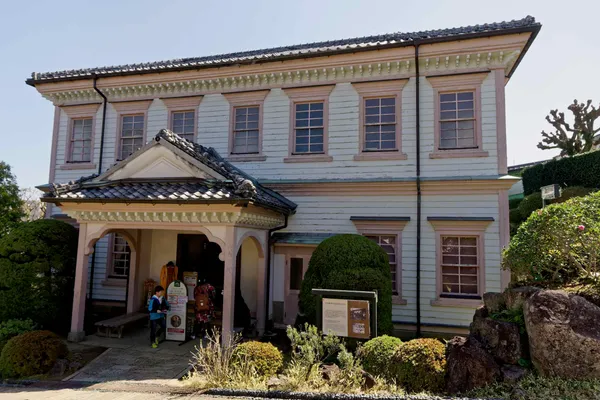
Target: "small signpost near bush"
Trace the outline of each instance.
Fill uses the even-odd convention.
[[[544,186],[540,188],[542,198],[543,206],[544,208],[545,206],[546,200],[553,200],[560,197],[561,195],[561,189],[559,185],[557,184],[554,184],[550,185]]]
[[[312,289],[312,293],[317,296],[317,323],[320,330],[325,334],[331,333],[338,336],[360,339],[367,339],[377,336],[377,305],[378,299],[376,291],[358,291],[346,290]]]

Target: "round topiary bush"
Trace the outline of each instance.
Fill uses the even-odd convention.
[[[67,332],[69,325],[72,305],[78,233],[72,225],[56,220],[37,220],[32,222],[22,223],[0,239],[0,306],[0,322],[12,319],[30,319],[42,326],[58,332]]]
[[[35,325],[31,319],[25,320],[11,319],[11,320],[0,322],[0,355],[3,348],[6,344],[8,340],[23,333],[32,331],[35,329]]]
[[[377,312],[378,334],[390,333],[392,329],[392,286],[390,268],[387,254],[379,245],[360,235],[344,234],[331,237],[321,242],[312,255],[301,286],[300,297],[300,306],[307,318],[312,324],[316,324],[317,299],[312,293],[313,288],[355,290],[369,291],[378,290],[378,307]]]
[[[283,364],[283,357],[281,351],[274,346],[273,344],[254,341],[250,341],[241,344],[236,347],[233,353],[233,359],[234,363],[248,363],[253,366],[257,373],[265,377],[269,377],[277,373],[281,368]]]
[[[375,376],[380,376],[389,380],[394,378],[390,368],[394,356],[402,342],[399,338],[385,335],[371,339],[358,349],[358,358],[361,360],[364,370]]]
[[[542,198],[540,192],[536,192],[529,195],[522,199],[517,208],[521,216],[521,220],[525,220],[530,216],[533,211],[543,208],[543,203]]]
[[[426,339],[415,339],[400,345],[393,358],[393,363],[389,366],[393,369],[397,384],[401,386],[408,391],[415,392],[427,391],[432,392],[439,392],[443,390],[445,379],[445,345],[438,340],[425,338]]]
[[[65,343],[55,334],[49,331],[32,331],[16,336],[9,340],[4,347],[0,356],[0,374],[5,378],[23,378],[35,375],[44,374],[50,371],[58,359],[67,357],[69,353]]]
[[[526,283],[537,282],[562,284],[582,278],[595,277],[600,271],[600,245],[600,191],[584,197],[577,197],[560,204],[553,204],[532,214],[519,228],[504,252],[502,260],[503,268],[511,270],[513,282],[522,282]]]

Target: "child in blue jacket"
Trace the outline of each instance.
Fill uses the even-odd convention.
[[[170,307],[167,301],[164,297],[164,288],[161,286],[156,286],[154,290],[154,295],[149,302],[148,309],[150,313],[151,333],[150,331],[151,348],[158,348],[158,338],[166,328],[166,324],[165,319],[166,311],[170,309]],[[157,331],[157,324],[159,327],[159,331]]]

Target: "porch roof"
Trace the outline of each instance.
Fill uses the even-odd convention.
[[[54,203],[75,202],[89,202],[104,203],[109,202],[142,203],[190,203],[202,203],[253,204],[289,215],[297,208],[296,204],[275,191],[264,187],[255,179],[237,168],[219,155],[217,151],[189,141],[168,130],[161,130],[152,141],[124,160],[114,165],[100,176],[95,174],[64,184],[53,184],[38,186],[45,193],[41,201]],[[204,177],[169,178],[144,178],[110,179],[111,175],[156,145],[162,145],[174,153],[186,155],[194,162],[205,167],[223,179],[208,176]]]

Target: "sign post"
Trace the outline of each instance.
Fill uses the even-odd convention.
[[[317,316],[317,321],[322,332],[325,334],[331,333],[338,336],[361,339],[368,339],[377,335],[377,291],[369,291],[331,290],[325,289],[313,289],[312,293],[316,295],[318,299]]]
[[[188,293],[185,284],[181,281],[176,280],[170,284],[167,290],[167,298],[171,309],[167,312],[166,328],[167,326],[166,337],[167,340],[180,341],[185,341],[186,337],[186,306],[188,302]]]
[[[544,186],[540,188],[541,192],[541,195],[543,203],[543,207],[545,207],[546,200],[552,200],[560,197],[561,195],[561,189],[559,185],[557,184],[554,184],[550,185]]]

